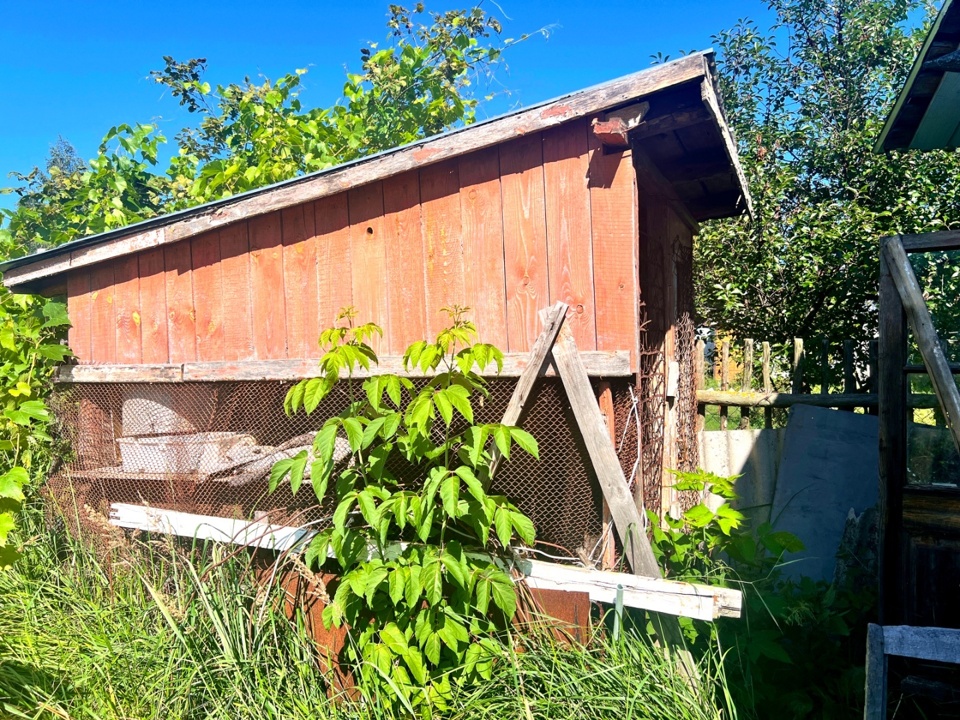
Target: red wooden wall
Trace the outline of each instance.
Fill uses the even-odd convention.
[[[333,196],[241,222],[193,238],[72,272],[68,277],[71,347],[82,363],[175,363],[199,361],[318,357],[316,338],[344,305],[356,306],[360,321],[375,321],[385,329],[380,354],[401,354],[410,342],[435,335],[445,324],[439,308],[454,303],[470,306],[482,338],[510,352],[527,352],[540,329],[536,311],[559,298],[569,303],[576,340],[583,350],[636,350],[639,228],[636,178],[629,151],[604,155],[584,119]]]

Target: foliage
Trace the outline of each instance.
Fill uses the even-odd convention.
[[[409,379],[387,374],[370,376],[357,388],[352,376],[356,369],[367,371],[378,362],[370,343],[382,331],[374,324],[355,325],[349,308],[339,316],[344,323],[321,333],[321,376],[295,384],[285,399],[285,411],[312,413],[341,379],[347,383],[350,403],[339,415],[325,421],[315,437],[312,450],[275,464],[270,481],[271,489],[287,478],[296,494],[308,472],[318,502],[333,501],[332,527],[319,532],[306,551],[307,564],[323,564],[331,551],[341,574],[336,593],[322,613],[326,626],[348,625],[350,640],[344,658],[377,692],[379,702],[409,707],[444,708],[455,685],[492,677],[494,657],[501,651],[495,637],[506,630],[518,604],[513,583],[496,556],[505,556],[514,538],[531,545],[536,537],[532,522],[504,497],[490,493],[491,467],[496,450],[507,460],[514,446],[536,457],[539,449],[533,437],[518,427],[474,422],[474,405],[488,396],[485,380],[477,373],[493,363],[502,366],[502,352],[476,340],[476,329],[461,307],[444,308],[452,322],[433,342],[419,341],[404,353],[404,366],[432,375],[419,391]],[[338,456],[338,442],[349,449],[349,459]]]
[[[669,576],[737,588],[743,592],[743,618],[709,624],[683,620],[682,625],[688,639],[701,649],[717,641],[726,652],[725,663],[734,705],[747,717],[808,718],[862,718],[863,669],[866,625],[875,606],[876,578],[865,573],[847,576],[839,585],[803,578],[786,580],[780,571],[788,554],[804,549],[795,535],[774,529],[767,521],[751,531],[742,514],[727,505],[735,501],[734,478],[725,478],[703,471],[691,473],[676,473],[678,490],[700,492],[708,490],[725,502],[714,509],[705,501],[686,511],[681,519],[668,519],[666,529],[652,523],[654,552]]]
[[[14,209],[0,211],[8,221],[0,230],[0,257],[14,257],[39,247],[47,247],[318,170],[410,142],[474,120],[478,99],[472,95],[473,88],[500,61],[503,48],[514,41],[495,42],[502,29],[499,22],[479,7],[429,14],[420,2],[412,9],[390,5],[388,43],[382,48],[375,43],[360,50],[360,72],[348,73],[341,100],[326,108],[303,108],[299,96],[304,69],[272,81],[232,83],[213,88],[203,78],[207,60],[200,57],[181,62],[167,56],[164,69],[150,75],[200,121],[176,135],[176,151],[165,170],[161,166],[158,147],[167,141],[152,124],[118,125],[107,132],[95,158],[83,164],[68,145],[57,145],[45,170],[16,175],[18,202]]]
[[[357,700],[350,694],[334,689],[300,617],[288,622],[282,586],[260,587],[253,556],[212,546],[192,548],[161,542],[131,540],[122,551],[127,562],[103,567],[85,544],[64,538],[38,525],[27,528],[38,539],[25,548],[25,557],[10,572],[0,574],[0,717],[95,720],[206,718],[215,720],[391,720],[410,716],[405,710]],[[465,719],[518,717],[622,719],[626,717],[714,720],[720,717],[719,700],[724,691],[719,654],[714,646],[701,663],[699,682],[692,687],[645,637],[625,631],[619,644],[597,636],[586,646],[527,636],[522,653],[501,647],[491,680],[475,687],[456,689],[444,717]],[[280,577],[294,568],[282,563],[275,570]]]
[[[0,552],[0,570],[8,568],[19,554],[10,536],[16,525],[15,516],[25,498],[24,492],[31,480],[45,470],[51,459],[52,440],[46,431],[51,419],[44,399],[53,367],[70,355],[70,351],[56,340],[68,322],[64,305],[53,301],[41,302],[27,296],[13,295],[3,290],[0,294],[0,385],[3,389],[2,412],[3,433],[0,437]]]
[[[706,223],[698,240],[696,280],[699,313],[706,323],[740,337],[760,337],[773,341],[828,335],[858,337],[875,328],[879,238],[884,235],[940,230],[960,225],[960,153],[947,151],[874,153],[873,148],[883,123],[919,49],[927,26],[916,20],[929,17],[934,5],[923,0],[853,0],[841,4],[824,0],[771,0],[768,5],[778,18],[768,34],[747,19],[714,39],[720,51],[721,86],[754,202],[755,217]]]

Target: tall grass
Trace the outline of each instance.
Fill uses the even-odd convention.
[[[266,590],[257,582],[244,552],[230,557],[223,548],[182,548],[168,541],[140,542],[125,550],[127,562],[104,567],[90,550],[47,530],[37,529],[21,563],[0,576],[0,716],[22,718],[170,719],[175,718],[366,720],[392,717],[387,707],[341,696],[328,697],[327,680],[319,669],[318,652],[301,623],[285,617],[280,589]],[[726,717],[723,678],[716,656],[703,659],[699,681],[690,684],[642,633],[628,631],[616,642],[600,638],[586,646],[560,644],[548,637],[524,638],[522,651],[504,650],[491,682],[457,691],[442,716],[454,718],[659,718],[705,720]]]

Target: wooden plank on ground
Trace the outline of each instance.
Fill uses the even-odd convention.
[[[489,148],[460,158],[459,171],[465,278],[465,301],[472,309],[471,318],[477,326],[481,340],[501,348],[508,348],[505,284],[502,199],[501,195],[499,154],[497,148]]]
[[[312,203],[285,208],[281,214],[283,254],[284,298],[287,358],[306,358],[318,356],[317,341],[318,337],[317,242],[314,230],[314,209]]]
[[[114,304],[116,328],[116,363],[139,363],[142,359],[142,349],[140,328],[141,322],[139,307],[140,302],[139,287],[139,261],[135,254],[117,259],[115,266]]]
[[[195,310],[193,292],[192,267],[190,241],[164,247],[164,257],[167,309],[167,327],[169,347],[169,361],[175,363],[197,360]]]
[[[594,303],[594,278],[590,196],[588,181],[589,160],[587,121],[582,119],[545,132],[543,136],[544,184],[550,190],[546,194],[546,218],[550,297],[564,300],[570,307],[568,321],[575,340],[582,350],[596,349],[596,309]]]
[[[500,164],[502,193],[508,347],[511,352],[529,351],[538,336],[538,311],[549,297],[542,139],[539,134],[532,134],[500,146]]]
[[[450,324],[450,318],[440,309],[454,304],[465,305],[465,286],[463,258],[459,170],[457,161],[449,161],[423,169],[420,174],[421,214],[424,251],[424,274],[427,326],[427,337],[431,339]]]
[[[386,264],[386,284],[389,294],[387,304],[389,335],[386,350],[388,354],[402,354],[411,343],[427,338],[427,312],[423,272],[424,254],[421,226],[420,187],[419,172],[413,171],[383,181],[383,199]]]
[[[196,329],[197,361],[216,361],[224,359],[224,324],[223,281],[220,248],[220,235],[218,230],[198,236],[191,240],[191,248]],[[234,315],[228,312],[229,322],[233,322]]]
[[[86,270],[79,270],[67,274],[67,296],[68,314],[71,324],[68,333],[68,343],[78,362],[84,363],[91,362],[91,315],[92,305],[90,279],[90,272]]]
[[[142,355],[142,363],[165,363],[169,361],[169,344],[167,322],[166,281],[164,263],[164,248],[157,248],[139,253],[139,279]]]
[[[357,313],[356,322],[361,323],[374,322],[382,327],[389,348],[391,333],[388,298],[388,277],[386,247],[387,238],[384,232],[383,211],[383,189],[381,183],[372,183],[348,192],[348,203],[350,227],[349,231],[352,257],[351,267],[353,303]],[[369,341],[375,352],[382,353],[384,345],[383,338],[376,336]],[[405,265],[412,271],[415,266]]]
[[[633,499],[592,389],[574,340],[568,330],[562,329],[553,350],[553,356],[591,463],[608,504],[626,556],[634,573],[651,577],[660,577],[660,571],[645,533],[645,524]]]
[[[890,272],[900,296],[907,319],[918,345],[932,385],[950,430],[956,449],[960,454],[960,392],[957,387],[915,274],[900,239],[893,237],[883,244],[883,250],[886,255]]]
[[[350,242],[348,209],[346,192],[317,201],[314,205],[318,255],[318,322],[317,335],[335,324],[338,313],[345,308],[353,305],[352,279],[349,271],[352,261],[352,250]]]
[[[254,358],[252,335],[250,277],[250,261],[247,222],[240,222],[222,229],[219,233],[223,290],[222,291],[222,305],[225,316],[229,321],[223,323],[222,341],[223,347],[223,360],[242,360]]]
[[[279,212],[250,219],[249,234],[253,341],[255,356],[259,359],[275,359],[286,357],[286,319],[282,253],[281,216]],[[340,268],[339,273],[345,272],[345,268]]]

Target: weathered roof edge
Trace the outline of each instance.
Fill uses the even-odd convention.
[[[67,270],[92,264],[121,255],[175,242],[248,218],[317,199],[493,145],[581,117],[622,105],[669,87],[707,77],[713,85],[713,51],[708,49],[610,81],[509,113],[313,173],[92,236],[85,237],[45,251],[0,263],[6,287],[16,288]],[[742,182],[742,172],[735,154],[732,161]],[[749,200],[749,192],[744,184],[743,197]],[[726,124],[720,115],[717,122]]]
[[[945,0],[943,5],[926,37],[923,45],[916,58],[909,74],[898,96],[893,108],[888,115],[881,132],[874,146],[874,152],[878,153],[899,148],[893,147],[886,147],[888,136],[896,124],[901,110],[910,96],[914,83],[926,60],[926,56],[935,40],[942,23],[950,10],[953,0]]]

